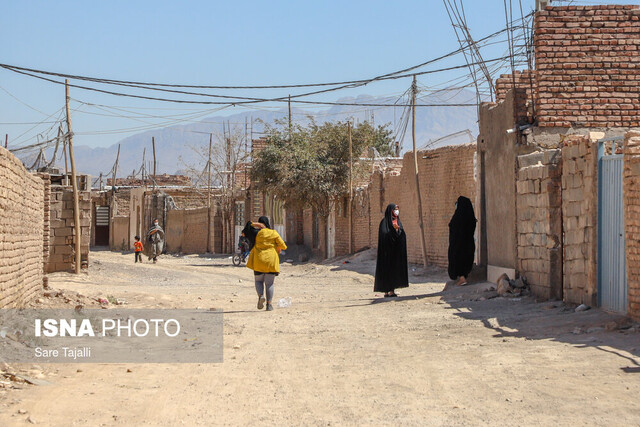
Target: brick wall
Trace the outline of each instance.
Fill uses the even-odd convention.
[[[562,299],[562,194],[562,151],[558,149],[518,156],[517,191],[516,199],[517,205],[517,249],[519,274],[525,276],[535,296],[545,299]]]
[[[422,215],[425,232],[428,262],[445,267],[449,264],[447,256],[449,231],[448,224],[455,210],[455,203],[460,195],[465,196],[476,202],[475,164],[474,159],[476,148],[475,144],[449,146],[427,151],[419,151],[419,175],[423,208]],[[375,172],[367,189],[355,193],[353,209],[353,250],[357,251],[367,246],[377,247],[379,224],[389,203],[398,204],[401,212],[400,216],[407,235],[407,246],[409,263],[422,263],[422,252],[418,219],[413,152],[404,154],[402,171],[389,173]],[[343,208],[336,213],[336,255],[346,254],[348,250],[348,220]]]
[[[637,218],[640,218],[640,130],[627,132],[624,145],[624,175],[623,179],[624,197],[624,202],[627,275],[628,289],[628,314],[636,320],[640,320],[640,222]]]
[[[43,248],[45,220],[44,215],[44,203],[45,185],[42,178],[29,174],[20,161],[6,149],[0,147],[0,210],[0,308],[20,307],[30,301],[43,284]]]
[[[501,102],[505,100],[507,96],[507,92],[513,90],[515,81],[515,95],[514,93],[515,109],[514,114],[515,120],[519,125],[533,123],[535,118],[534,98],[537,89],[535,71],[526,70],[524,71],[517,71],[513,74],[509,74],[501,75],[495,82],[496,101]]]
[[[73,237],[75,233],[73,192],[71,187],[52,186],[50,197],[50,237],[49,258],[46,263],[45,272],[68,271],[73,270],[75,265],[74,256],[75,246]],[[81,230],[81,263],[86,266],[88,261],[90,242],[91,214],[91,191],[80,191],[79,197]]]
[[[581,135],[572,135],[565,138],[562,149],[562,206],[564,241],[564,271],[563,275],[564,301],[579,304],[583,303],[592,306],[597,306],[597,151],[595,144],[590,142],[589,138]]]
[[[627,127],[640,125],[640,12],[637,6],[608,5],[604,6],[580,6],[548,7],[543,11],[536,13],[534,37],[538,92],[536,100],[538,124],[543,127]]]

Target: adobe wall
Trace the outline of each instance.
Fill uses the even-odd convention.
[[[22,307],[32,299],[37,291],[43,286],[43,250],[45,219],[44,212],[45,183],[42,178],[29,173],[15,156],[7,150],[0,147],[0,213],[0,308],[9,308]]]

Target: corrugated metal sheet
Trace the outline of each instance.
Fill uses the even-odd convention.
[[[602,156],[599,162],[599,188],[598,203],[599,207],[598,224],[599,247],[598,256],[598,296],[600,306],[606,310],[625,314],[627,310],[627,286],[624,217],[623,202],[623,155]]]
[[[107,206],[97,206],[96,209],[96,221],[95,225],[98,226],[108,226],[109,224],[109,207]]]

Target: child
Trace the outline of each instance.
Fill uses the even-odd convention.
[[[135,258],[135,263],[139,262],[142,263],[142,259],[141,254],[143,250],[143,246],[140,240],[140,236],[136,235],[135,238],[134,246]]]

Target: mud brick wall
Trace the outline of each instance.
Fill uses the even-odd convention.
[[[628,293],[628,314],[636,320],[640,320],[640,130],[627,132],[624,145],[624,174],[623,179],[626,250]]]
[[[44,203],[45,185],[42,178],[29,173],[18,159],[6,149],[0,147],[0,219],[0,308],[9,308],[22,307],[32,299],[37,291],[43,286],[43,248],[45,219],[44,214]]]
[[[52,186],[50,197],[50,245],[49,250],[50,254],[45,267],[46,273],[61,271],[70,271],[74,269],[75,261],[74,253],[75,249],[74,238],[75,234],[73,190],[69,187]],[[88,265],[88,260],[90,243],[91,213],[92,212],[90,191],[79,191],[79,197],[81,236],[81,264],[84,266]]]
[[[640,126],[640,11],[637,6],[608,5],[604,6],[579,6],[549,7],[535,15],[534,41],[538,91],[536,101],[538,124],[542,127],[634,127]]]
[[[516,112],[516,122],[521,125],[526,124],[533,123],[535,118],[534,115],[535,111],[534,102],[535,94],[537,89],[536,82],[536,75],[535,71],[526,70],[524,71],[517,71],[513,74],[505,74],[496,79],[495,84],[496,102],[503,102],[506,98],[507,92],[514,89],[514,81],[515,83],[515,89],[514,96]]]
[[[562,151],[558,149],[518,156],[517,189],[516,201],[517,205],[517,241],[518,269],[521,275],[525,276],[535,296],[542,299],[562,299],[562,217],[561,213],[562,195]]]
[[[445,267],[448,265],[448,245],[449,231],[448,224],[455,210],[455,203],[460,195],[470,198],[473,204],[476,198],[475,156],[476,148],[475,143],[465,145],[449,146],[427,151],[419,151],[418,167],[423,206],[422,214],[427,250],[427,259],[429,263]],[[377,247],[378,227],[388,203],[397,203],[400,207],[400,217],[407,235],[408,261],[414,263],[422,263],[422,253],[418,217],[413,152],[404,155],[402,169],[400,175],[388,174],[381,180],[374,175],[369,191],[370,207],[370,246]],[[375,187],[378,182],[382,187]]]
[[[370,246],[371,223],[370,216],[370,198],[369,187],[354,189],[352,204],[352,250],[354,253]],[[336,200],[336,219],[335,252],[336,256],[341,256],[349,253],[349,234],[348,201],[348,197]],[[376,227],[376,237],[377,235],[377,225]],[[378,217],[376,210],[376,218]]]
[[[38,175],[42,178],[44,186],[44,214],[43,237],[43,272],[48,261],[50,254],[51,230],[50,210],[51,190],[51,182],[49,174],[40,173]]]
[[[562,206],[564,241],[564,270],[563,275],[564,301],[577,304],[583,303],[592,306],[597,306],[597,149],[595,144],[590,142],[589,137],[578,135],[573,135],[565,138],[562,149]]]
[[[207,208],[198,208],[200,209],[174,210],[167,211],[167,225],[165,229],[166,249],[168,253],[201,254],[207,252],[207,220],[208,222]],[[221,247],[221,222],[218,228],[215,227],[217,217],[212,216],[211,234],[210,239],[211,239],[212,251],[216,251],[215,242],[217,238],[220,242],[220,247],[216,253],[220,253]]]

